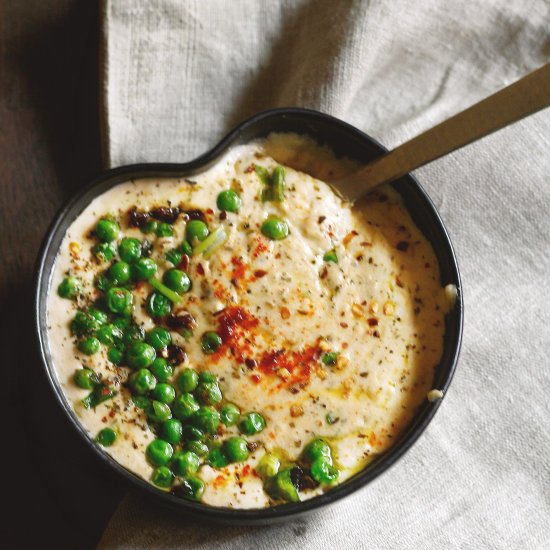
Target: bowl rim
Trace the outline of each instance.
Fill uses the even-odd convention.
[[[246,130],[273,117],[301,117],[324,122],[334,126],[376,149],[382,154],[388,150],[375,139],[351,125],[335,117],[315,110],[291,107],[272,109],[258,113],[240,123],[211,149],[186,163],[139,163],[117,167],[102,172],[68,198],[59,208],[46,232],[38,254],[34,270],[34,326],[38,351],[47,378],[57,400],[69,421],[99,460],[115,471],[130,485],[151,496],[159,503],[203,519],[235,524],[252,524],[293,518],[335,502],[363,488],[388,469],[407,452],[423,433],[438,409],[442,400],[429,403],[420,414],[418,411],[408,427],[392,447],[355,475],[326,492],[298,503],[288,503],[266,508],[244,509],[212,506],[184,499],[158,489],[145,480],[128,470],[95,443],[78,419],[74,410],[70,407],[54,372],[53,362],[48,360],[47,328],[41,321],[43,311],[47,306],[47,294],[53,269],[45,270],[46,260],[52,255],[57,256],[57,250],[51,250],[52,242],[63,224],[68,212],[80,202],[85,195],[100,185],[110,183],[112,187],[125,180],[149,177],[184,177],[205,169],[212,164],[233,145],[237,143],[240,135]],[[446,246],[446,252],[451,270],[457,289],[457,299],[452,313],[457,315],[455,326],[454,343],[442,383],[437,386],[446,394],[456,369],[462,341],[464,314],[462,285],[456,255],[447,230],[434,204],[424,189],[412,175],[408,174],[402,179],[413,185],[433,217],[433,222]]]

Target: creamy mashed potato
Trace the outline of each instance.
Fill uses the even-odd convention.
[[[211,230],[221,225],[228,238],[209,258],[192,254],[185,267],[193,286],[172,309],[172,314],[192,316],[192,334],[170,329],[173,343],[185,350],[184,360],[175,366],[174,379],[186,367],[216,374],[225,401],[234,403],[243,411],[259,411],[266,420],[266,429],[248,438],[250,453],[246,461],[215,469],[204,462],[196,474],[206,483],[202,501],[209,505],[243,508],[265,507],[279,502],[264,490],[264,481],[257,470],[257,463],[267,451],[286,463],[299,463],[305,445],[317,436],[329,441],[341,483],[389,448],[410,421],[431,388],[434,369],[442,355],[445,316],[450,301],[441,286],[438,265],[432,247],[416,227],[394,191],[384,187],[354,209],[337,197],[326,183],[307,174],[329,179],[345,172],[351,167],[305,139],[292,135],[279,135],[230,150],[215,166],[189,180],[174,178],[143,179],[122,183],[96,198],[69,227],[56,260],[48,302],[49,345],[58,378],[66,397],[92,438],[105,427],[112,427],[118,435],[114,444],[104,449],[129,470],[149,481],[154,469],[146,459],[146,447],[156,436],[143,410],[136,406],[126,383],[131,369],[110,362],[105,345],[95,355],[82,355],[68,326],[76,312],[102,296],[94,286],[94,278],[110,265],[96,260],[91,251],[97,240],[93,233],[97,221],[108,214],[119,221],[122,235],[152,241],[151,257],[158,265],[157,277],[174,266],[164,256],[185,239],[186,212],[200,211]],[[128,224],[128,210],[146,211],[168,205],[182,209],[170,237],[153,237]],[[73,382],[74,371],[84,366],[92,368],[117,395],[94,408],[86,409],[80,401],[89,393]],[[260,166],[270,172],[281,163],[287,165],[284,201],[261,201],[264,186],[254,167]],[[145,302],[152,289],[146,281],[134,288],[134,320],[147,331],[157,324],[145,311]],[[290,234],[284,240],[270,240],[261,233],[262,222],[272,214],[287,222]],[[240,195],[242,203],[238,213],[222,213],[216,206],[217,195],[230,187]],[[80,279],[84,287],[75,300],[62,299],[55,290],[67,274]],[[203,353],[200,336],[206,331],[216,331],[224,342],[214,354]],[[333,485],[315,484],[299,488],[302,500],[329,489]],[[220,441],[239,433],[238,426],[220,426],[216,438]],[[323,259],[330,250],[338,262]],[[333,353],[334,362],[324,362],[323,356]]]

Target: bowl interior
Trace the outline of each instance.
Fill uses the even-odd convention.
[[[249,524],[286,518],[307,512],[334,501],[362,487],[383,472],[405,453],[424,430],[439,406],[439,402],[424,402],[411,423],[391,449],[373,461],[362,471],[326,493],[301,503],[287,504],[261,510],[238,510],[211,507],[187,501],[162,492],[128,471],[94,444],[79,422],[72,408],[65,398],[56,377],[47,339],[47,297],[55,259],[66,229],[89,203],[97,196],[117,184],[130,179],[150,177],[180,177],[191,176],[209,167],[231,146],[248,142],[275,132],[293,132],[311,137],[320,144],[328,146],[339,156],[346,156],[363,164],[383,154],[387,150],[367,135],[340,120],[318,112],[300,109],[279,109],[259,114],[241,124],[209,152],[187,164],[139,164],[113,169],[102,174],[73,197],[63,206],[50,226],[38,258],[37,269],[35,310],[39,349],[50,383],[70,421],[86,440],[95,453],[134,485],[154,496],[160,503],[198,516],[224,522]],[[393,184],[402,197],[415,223],[432,245],[439,263],[442,285],[455,284],[459,293],[455,307],[447,314],[443,356],[435,371],[433,387],[447,390],[456,366],[462,335],[463,309],[461,285],[456,258],[447,232],[432,202],[413,176],[408,175]]]

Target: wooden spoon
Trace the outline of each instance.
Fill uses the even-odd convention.
[[[505,88],[406,142],[364,167],[340,180],[333,182],[335,188],[345,198],[353,202],[377,186],[398,179],[409,172],[540,110],[550,106],[550,62]]]

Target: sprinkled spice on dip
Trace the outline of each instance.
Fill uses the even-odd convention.
[[[346,171],[350,167],[305,138],[286,133],[234,148],[212,168],[190,179],[143,179],[120,184],[95,199],[70,226],[58,253],[48,300],[49,347],[63,391],[92,438],[126,468],[166,491],[215,506],[254,508],[307,499],[347,479],[392,445],[431,389],[433,373],[442,353],[445,314],[453,297],[441,287],[435,254],[391,188],[384,188],[353,209],[336,196],[326,184],[305,173],[328,179]]]

